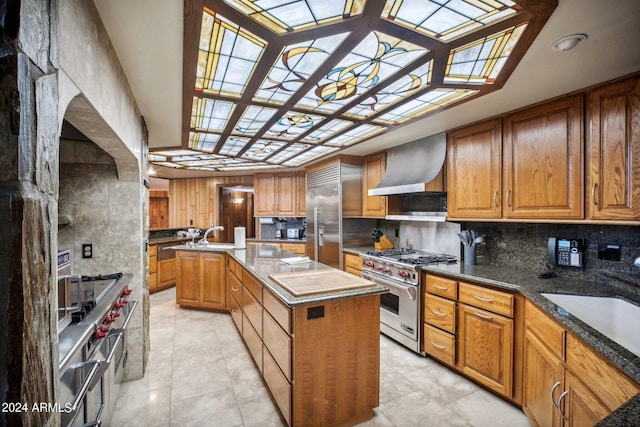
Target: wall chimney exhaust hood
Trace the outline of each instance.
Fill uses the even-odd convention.
[[[386,172],[378,185],[372,189],[368,189],[368,196],[381,196],[420,193],[426,192],[426,185],[438,175],[444,165],[446,154],[446,132],[437,134],[404,144],[387,150],[386,165]]]

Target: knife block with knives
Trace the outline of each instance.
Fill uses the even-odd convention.
[[[375,228],[372,233],[371,236],[374,243],[375,250],[380,250],[391,249],[394,247],[393,243],[385,236],[379,228]]]

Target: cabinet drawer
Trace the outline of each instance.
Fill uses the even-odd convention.
[[[295,254],[302,255],[306,255],[306,248],[305,244],[299,243],[281,243],[281,249]]]
[[[150,245],[149,248],[149,257],[156,257],[157,255],[157,245]]]
[[[457,281],[427,274],[426,277],[426,291],[430,293],[434,294],[450,299],[455,300],[458,294],[458,290]]]
[[[459,285],[459,301],[466,304],[485,309],[504,316],[513,317],[514,298],[512,294],[507,293],[462,282]]]
[[[264,296],[263,304],[265,309],[284,330],[286,332],[289,334],[291,333],[291,312],[289,308],[284,305],[274,296],[269,291],[265,291],[263,296]]]
[[[246,315],[243,318],[243,322],[242,335],[246,345],[249,350],[261,373],[263,372],[263,343],[260,337],[256,332],[249,321]]]
[[[537,337],[541,339],[551,352],[559,359],[564,360],[564,328],[557,324],[554,320],[528,300],[525,302],[525,322],[526,328],[532,331]]]
[[[427,324],[424,324],[424,352],[452,366],[455,365],[455,352],[454,348],[455,344],[455,339],[454,335],[447,333]]]
[[[277,405],[287,424],[287,425],[291,425],[292,394],[292,388],[287,379],[280,370],[277,364],[266,349],[264,352],[264,371],[263,373],[265,382],[270,390]]]
[[[425,298],[425,305],[424,316],[425,322],[451,333],[455,333],[455,301],[448,300],[428,293]]]
[[[265,313],[263,318],[264,322],[263,329],[263,340],[265,346],[289,381],[291,381],[291,338],[268,313]]]
[[[228,299],[229,309],[232,319],[238,330],[242,334],[242,322],[243,314],[239,303],[234,296],[233,296]]]
[[[242,306],[243,312],[251,323],[258,334],[261,339],[262,337],[262,318],[263,310],[262,305],[260,305],[252,294],[246,290],[246,287],[243,287]]]
[[[346,267],[345,266],[344,271],[350,274],[354,275],[358,277],[361,277],[362,270],[360,270],[348,267]]]
[[[239,304],[242,300],[242,284],[236,276],[232,274],[228,274],[226,278],[227,284],[227,288],[229,295],[232,295],[236,300]]]
[[[640,386],[635,382],[629,379],[616,368],[612,366],[571,334],[567,334],[566,353],[566,363],[567,369],[584,382],[602,401],[612,411],[628,400],[640,391]]]
[[[250,274],[245,270],[243,270],[242,275],[242,280],[244,287],[250,291],[258,301],[260,303],[262,303],[262,285]]]
[[[156,273],[157,271],[157,258],[154,256],[149,258],[149,272],[152,273]]]
[[[344,253],[344,262],[345,272],[347,268],[349,268],[362,271],[363,266],[361,257],[353,254],[348,253]]]

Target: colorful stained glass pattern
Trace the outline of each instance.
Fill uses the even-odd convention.
[[[235,107],[235,103],[211,99],[206,99],[194,97],[192,107],[191,121],[190,125],[191,129],[199,131],[223,131]]]
[[[197,132],[190,132],[189,137],[189,148],[205,152],[212,152],[215,148],[217,143],[220,139],[220,135],[216,134]]]
[[[277,104],[284,104],[311,76],[340,45],[349,33],[342,33],[336,35],[291,45],[284,47],[275,64],[274,64],[254,97],[254,101],[260,101]]]
[[[277,121],[270,129],[266,131],[265,136],[278,139],[292,140],[311,129],[313,127],[325,119],[325,117],[311,114],[301,113],[291,111],[286,114]]]
[[[457,89],[435,89],[390,111],[377,117],[374,122],[394,125],[410,120],[434,111],[461,100],[477,93],[475,90]]]
[[[427,53],[427,49],[377,31],[372,31],[343,59],[318,82],[316,86],[300,100],[297,107],[329,112],[334,112],[357,97],[362,94],[415,60]]]
[[[303,29],[339,21],[354,16],[361,14],[366,0],[338,0],[334,1],[320,0],[289,0],[285,1],[275,0],[224,0],[227,3],[272,31],[278,33]]]
[[[286,145],[286,143],[280,141],[258,140],[252,144],[251,148],[246,151],[241,157],[252,160],[264,160],[271,156],[277,151]]]
[[[267,121],[271,119],[277,110],[275,109],[257,106],[249,106],[245,111],[243,115],[238,122],[234,129],[234,133],[245,135],[255,135],[264,125]]]
[[[431,83],[433,62],[432,60],[421,66],[407,74],[388,86],[367,98],[355,106],[346,111],[343,115],[359,119],[364,119],[377,112],[382,111],[420,90],[425,89]]]
[[[387,0],[382,17],[395,23],[440,40],[448,41],[502,19],[512,16],[520,11],[521,7],[513,1],[507,0],[453,0],[449,1],[439,0]]]
[[[265,42],[212,11],[205,8],[203,15],[199,46],[195,86],[195,90],[209,94],[224,95],[234,97],[240,97],[244,91],[266,46]]]
[[[527,25],[525,24],[511,28],[503,32],[492,35],[460,47],[451,51],[449,57],[444,78],[444,83],[490,84],[494,82]]]
[[[385,127],[376,126],[367,124],[363,124],[347,131],[326,142],[327,146],[345,147],[367,138],[371,137],[384,131]]]

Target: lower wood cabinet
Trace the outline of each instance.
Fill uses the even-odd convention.
[[[357,276],[360,277],[363,269],[363,263],[362,258],[358,255],[348,253],[344,253],[344,271]]]
[[[162,290],[175,286],[176,282],[177,275],[176,268],[176,258],[172,258],[157,262],[157,286],[158,290]]]
[[[176,256],[176,268],[177,272],[176,289],[176,302],[182,306],[223,310],[226,309],[226,283],[225,279],[226,265],[226,255],[221,253],[210,253],[190,251],[177,251]]]

